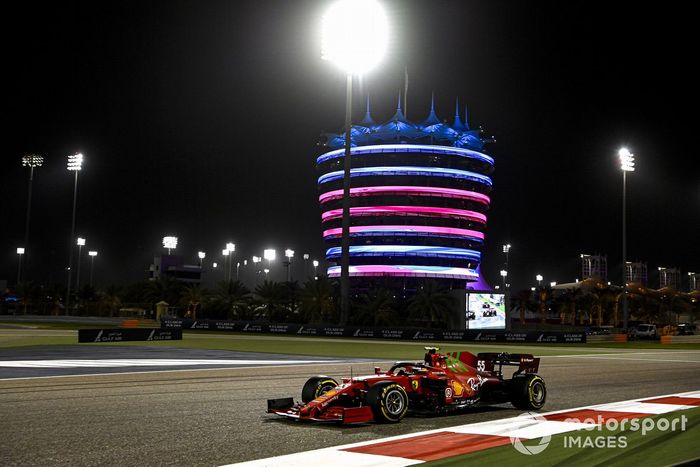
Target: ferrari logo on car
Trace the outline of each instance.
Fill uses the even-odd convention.
[[[418,380],[414,380],[411,382],[412,388],[415,391],[417,391],[419,386],[419,382]]]

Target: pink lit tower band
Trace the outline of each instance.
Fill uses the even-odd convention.
[[[479,280],[479,268],[484,241],[492,184],[491,174],[494,170],[494,159],[483,152],[485,143],[494,142],[493,138],[484,138],[482,128],[472,129],[468,124],[466,108],[463,121],[457,105],[452,125],[442,122],[436,115],[433,98],[428,116],[422,123],[413,123],[404,116],[400,99],[395,114],[386,123],[376,123],[371,116],[368,99],[366,114],[360,123],[351,127],[350,244],[350,276],[354,285],[380,282],[383,286],[397,285],[406,288],[427,278],[434,279],[452,288],[462,288]],[[326,259],[335,264],[328,268],[328,277],[337,278],[340,274],[344,147],[344,134],[324,134],[320,144],[329,151],[317,157],[319,200],[322,212],[323,237],[327,244]]]

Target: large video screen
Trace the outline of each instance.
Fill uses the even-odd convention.
[[[467,293],[466,308],[466,329],[505,329],[506,325],[505,294],[500,293],[478,292]]]

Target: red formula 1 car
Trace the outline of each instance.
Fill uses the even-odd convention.
[[[528,354],[482,353],[475,355],[468,352],[438,353],[438,348],[426,347],[427,352],[423,362],[396,362],[388,371],[383,372],[377,366],[373,375],[343,378],[341,384],[327,376],[312,377],[303,385],[301,402],[295,403],[292,397],[267,400],[267,412],[300,420],[323,421],[332,421],[344,423],[364,423],[373,421],[385,423],[399,422],[409,409],[422,412],[439,413],[471,407],[478,404],[483,405],[511,402],[515,407],[524,410],[539,410],[544,406],[546,395],[545,381],[537,374],[540,359]],[[510,379],[503,377],[503,366],[518,366]]]

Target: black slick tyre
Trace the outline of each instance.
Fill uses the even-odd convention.
[[[334,379],[327,376],[320,375],[310,378],[304,385],[302,389],[302,402],[307,403],[319,397],[338,385],[338,384]]]
[[[513,406],[521,410],[539,410],[544,406],[546,399],[546,386],[544,381],[539,375],[529,374],[522,377],[517,377],[512,380],[511,385],[511,401]]]
[[[405,415],[408,409],[409,400],[406,391],[400,384],[390,381],[377,383],[369,389],[366,395],[366,401],[373,413],[375,420],[380,423],[395,423],[400,421]]]

